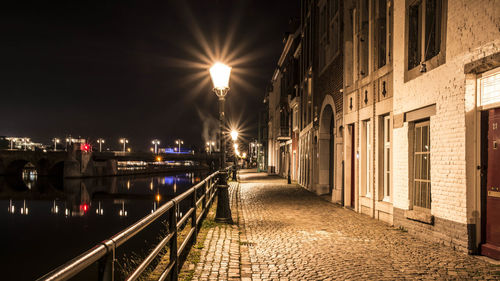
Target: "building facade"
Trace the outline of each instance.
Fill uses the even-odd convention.
[[[481,254],[500,259],[500,178],[497,174],[500,169],[500,48],[500,7],[496,0],[462,1],[440,0],[302,0],[300,34],[294,56],[298,61],[297,96],[288,100],[290,142],[293,132],[298,134],[297,145],[287,150],[297,154],[297,183],[321,196],[327,194],[331,200],[353,210],[402,228],[427,240],[437,241],[463,251]],[[275,145],[275,159],[280,158]]]

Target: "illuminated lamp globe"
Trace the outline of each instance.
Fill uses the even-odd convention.
[[[236,141],[238,137],[238,132],[236,130],[232,130],[230,134],[233,141]]]
[[[219,62],[216,62],[210,69],[210,73],[214,88],[214,91],[216,91],[217,95],[223,95],[226,93],[229,88],[228,84],[231,70],[231,67]]]

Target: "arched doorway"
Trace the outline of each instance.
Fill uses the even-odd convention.
[[[319,150],[319,173],[317,193],[322,194],[331,194],[335,188],[335,125],[334,112],[332,107],[330,104],[326,104],[323,109],[320,117],[319,136],[318,140]]]

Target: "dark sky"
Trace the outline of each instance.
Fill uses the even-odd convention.
[[[129,137],[133,148],[144,149],[153,138],[159,138],[165,145],[177,138],[184,139],[185,143],[200,146],[204,142],[203,135],[210,135],[218,114],[216,95],[211,90],[208,68],[213,61],[222,60],[233,67],[226,107],[228,119],[245,131],[247,138],[256,136],[257,110],[261,106],[267,83],[271,77],[282,49],[284,32],[289,31],[289,18],[299,16],[299,0],[254,1],[248,0],[178,0],[174,1],[23,1],[15,7],[1,7],[0,19],[0,136],[29,136],[39,141],[47,142],[54,137],[64,138],[68,134],[95,139],[102,136],[112,148],[118,147],[118,137]]]

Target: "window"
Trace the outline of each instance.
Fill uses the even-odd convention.
[[[319,70],[322,70],[324,66],[325,68],[326,62],[326,56],[327,24],[327,13],[326,8],[327,7],[323,6],[320,8],[319,29],[319,38],[320,36],[319,51],[318,64]]]
[[[377,13],[376,27],[377,31],[377,58],[378,62],[377,64],[378,68],[385,66],[388,60],[388,56],[389,44],[390,40],[388,40],[389,35],[388,24],[388,18],[390,18],[390,14],[391,2],[387,0],[378,0],[376,13]]]
[[[339,20],[340,22],[339,9],[339,0],[329,0],[328,5],[329,3],[330,26],[328,40],[329,45],[330,43],[331,58],[335,57],[337,53],[340,49],[341,43],[342,41],[340,35],[340,25]]]
[[[392,134],[391,126],[391,122],[390,116],[385,116],[383,119],[383,201],[390,201],[391,191],[391,132]]]
[[[359,40],[360,42],[359,49],[361,62],[360,60],[360,74],[362,78],[368,75],[369,67],[368,68],[369,58],[369,0],[361,0],[361,16],[360,14],[361,21],[361,32]]]
[[[371,164],[371,149],[370,132],[371,124],[370,120],[365,120],[367,121],[363,121],[363,143],[362,141],[363,149],[362,148],[363,156],[362,163],[363,169],[363,173],[364,181],[361,182],[365,184],[363,184],[364,194],[367,198],[371,196],[370,182],[371,182],[370,178]]]
[[[441,51],[442,14],[443,0],[418,0],[409,5],[408,10],[408,41],[407,45],[408,49],[408,70],[411,70],[425,61],[429,60],[438,55]]]
[[[412,200],[413,206],[430,209],[431,205],[431,192],[430,169],[430,157],[431,153],[430,140],[430,123],[427,119],[427,121],[415,123],[414,134],[414,145],[413,149],[414,153],[413,193]]]

